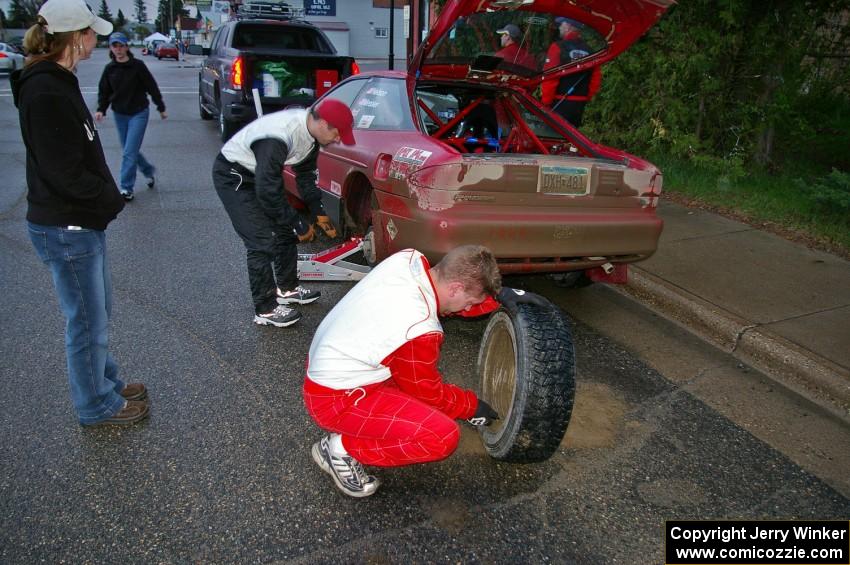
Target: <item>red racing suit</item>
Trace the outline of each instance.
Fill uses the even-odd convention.
[[[601,68],[595,65],[592,69],[571,74],[564,77],[544,80],[541,84],[541,101],[545,104],[553,107],[566,119],[576,127],[580,127],[584,107],[586,103],[594,97],[601,87]],[[554,42],[549,47],[543,68],[544,71],[588,55],[589,47],[580,38],[576,32],[572,32],[562,39]]]
[[[363,464],[381,466],[396,466],[440,460],[455,452],[459,439],[457,420],[474,416],[478,402],[475,392],[444,382],[437,367],[444,336],[438,317],[439,305],[426,258],[417,251],[406,250],[395,254],[381,263],[337,304],[319,326],[312,342],[303,392],[307,412],[324,429],[341,434],[343,445],[350,455]],[[463,315],[470,316],[483,315],[500,307],[495,298],[489,298]]]

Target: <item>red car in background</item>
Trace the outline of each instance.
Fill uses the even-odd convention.
[[[175,44],[171,43],[161,43],[156,46],[154,53],[155,56],[160,60],[164,58],[172,58],[179,61],[179,53],[178,49]]]
[[[354,118],[356,146],[336,144],[323,148],[318,159],[319,183],[327,209],[349,235],[364,235],[366,259],[373,264],[403,248],[418,248],[434,263],[453,247],[470,243],[487,245],[495,253],[503,273],[586,273],[593,280],[624,283],[627,264],[654,254],[663,225],[655,212],[662,186],[662,174],[653,164],[617,149],[594,143],[531,94],[545,78],[555,79],[598,66],[617,56],[649,29],[674,1],[670,0],[585,0],[579,3],[556,0],[448,0],[434,28],[413,59],[408,72],[380,71],[349,77],[325,95],[350,105]],[[545,54],[554,41],[559,17],[569,18],[581,34],[587,49],[571,62],[544,69]],[[522,62],[500,58],[499,30],[510,23],[521,29]],[[285,186],[293,198],[297,195],[292,172],[287,170]]]

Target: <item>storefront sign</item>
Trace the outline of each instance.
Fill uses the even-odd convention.
[[[312,16],[336,16],[336,0],[304,0],[305,15]]]

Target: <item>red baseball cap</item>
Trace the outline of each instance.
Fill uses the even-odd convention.
[[[339,100],[333,99],[324,99],[315,109],[315,113],[319,118],[324,120],[332,127],[338,130],[342,143],[348,145],[355,145],[355,140],[353,134],[353,117],[350,108]]]

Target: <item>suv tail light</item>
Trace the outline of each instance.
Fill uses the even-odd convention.
[[[359,65],[355,62],[357,61],[352,61],[351,68],[351,76],[356,75],[361,73],[361,71]]]
[[[243,81],[243,70],[244,62],[241,56],[234,59],[231,69],[231,86],[234,88],[241,88]]]

